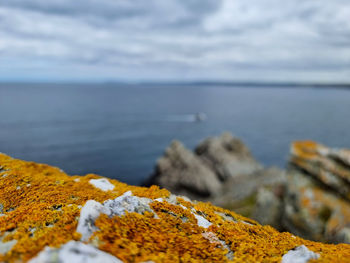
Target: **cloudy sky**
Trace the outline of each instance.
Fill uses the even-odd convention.
[[[0,81],[91,81],[116,80],[139,81],[161,81],[174,80],[179,81],[202,80],[237,81],[275,81],[350,82],[350,0],[344,0],[147,0],[0,0]]]

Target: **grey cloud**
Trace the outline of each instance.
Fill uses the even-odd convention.
[[[70,16],[78,16],[90,22],[95,22],[101,25],[101,22],[106,21],[110,23],[116,22],[121,20],[140,19],[139,24],[146,23],[152,26],[160,27],[161,25],[166,26],[188,26],[199,21],[201,17],[216,10],[220,5],[220,1],[214,0],[193,0],[183,1],[169,0],[165,1],[157,0],[135,0],[131,1],[125,0],[118,0],[114,1],[108,0],[78,0],[74,1],[66,0],[52,0],[48,1],[40,0],[3,0],[1,6],[20,9],[26,9],[32,11],[55,15]]]
[[[238,75],[255,78],[264,77],[266,71],[283,71],[286,76],[299,76],[301,72],[310,72],[310,78],[330,72],[338,70],[343,79],[350,67],[350,3],[346,0],[307,0],[291,0],[282,2],[278,0],[166,0],[84,0],[69,1],[65,0],[3,0],[0,9],[0,51],[8,61],[23,61],[23,67],[30,67],[31,61],[44,61],[32,68],[47,64],[51,67],[84,68],[84,72],[92,68],[96,71],[105,72],[106,77],[123,75],[135,77],[135,68],[140,78],[183,78],[185,73],[187,78],[210,77],[233,79]],[[1,70],[5,65],[0,62],[0,77],[5,74]],[[19,68],[17,75],[22,72]]]

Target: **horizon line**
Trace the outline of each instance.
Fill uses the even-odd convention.
[[[191,85],[196,86],[208,86],[212,85],[219,86],[230,86],[234,87],[241,86],[254,87],[252,86],[269,87],[267,86],[274,87],[331,87],[346,88],[350,88],[350,82],[330,82],[294,81],[227,81],[205,80],[192,80],[184,81],[176,80],[158,81],[152,80],[142,81],[120,80],[91,80],[87,81],[77,80],[64,80],[54,81],[50,80],[34,81],[0,81],[0,85],[14,85],[18,84],[27,85],[42,85],[46,84],[57,85],[94,85],[98,84],[103,85],[123,85],[130,86],[153,85],[158,86],[162,85],[171,86],[187,86]]]

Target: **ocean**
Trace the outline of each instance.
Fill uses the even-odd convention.
[[[139,184],[151,174],[157,159],[162,155],[166,147],[175,139],[182,141],[188,148],[193,149],[200,141],[209,136],[215,136],[227,131],[241,138],[251,150],[255,158],[265,165],[284,167],[287,162],[290,143],[295,140],[312,139],[330,146],[350,148],[350,90],[344,89],[327,88],[250,86],[200,85],[133,85],[111,84],[0,84],[0,151],[16,158],[45,163],[59,167],[70,174],[78,174],[95,173],[131,184]],[[196,121],[195,117],[198,112],[206,116],[205,121]]]

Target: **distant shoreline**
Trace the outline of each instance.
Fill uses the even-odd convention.
[[[255,88],[259,87],[266,88],[315,88],[338,89],[350,89],[350,83],[320,83],[286,82],[227,82],[205,81],[181,81],[159,82],[151,82],[147,81],[141,82],[132,82],[124,81],[126,82],[110,81],[93,81],[89,82],[71,81],[39,81],[35,82],[25,81],[9,81],[7,82],[0,82],[0,87],[6,85],[31,85],[29,86],[38,85],[52,85],[59,86],[63,85],[82,86],[94,86],[99,85],[104,86],[127,87],[140,87],[144,88],[149,87],[158,87],[162,86],[171,87],[177,87],[181,86],[185,87],[189,86],[204,87],[213,86],[238,88],[240,87]]]

